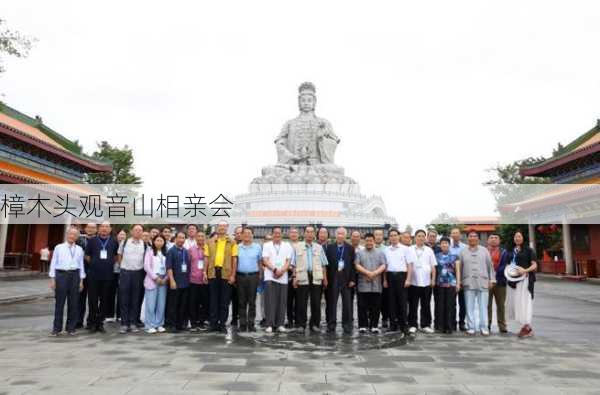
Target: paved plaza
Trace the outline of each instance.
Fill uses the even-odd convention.
[[[542,394],[600,394],[600,286],[544,279],[537,283],[534,319],[535,338],[519,340],[513,333],[518,329],[512,322],[510,335],[493,335],[488,338],[461,335],[418,335],[407,340],[397,335],[334,337],[291,334],[267,336],[260,331],[253,335],[177,334],[149,335],[144,334],[118,335],[114,324],[107,324],[108,333],[91,335],[81,331],[77,337],[48,338],[52,314],[52,299],[0,305],[0,394],[43,393],[69,394],[230,393],[308,392],[317,393],[444,393],[467,394],[503,393]]]

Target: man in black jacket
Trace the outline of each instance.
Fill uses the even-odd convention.
[[[83,328],[86,314],[86,301],[88,298],[88,281],[87,277],[83,281],[83,288],[79,294],[79,313],[77,325],[77,329]],[[97,232],[97,227],[96,223],[89,223],[85,225],[84,231],[86,235],[80,236],[76,243],[78,245],[85,251],[87,247],[88,242],[96,236]],[[92,330],[92,326],[90,320],[89,312],[88,311],[87,321],[85,327]],[[85,261],[84,262],[85,273],[89,273],[89,262]]]
[[[355,255],[355,250],[346,240],[347,232],[345,228],[341,227],[336,230],[335,243],[328,244],[325,249],[328,262],[327,271],[328,287],[326,293],[326,311],[327,329],[328,333],[334,333],[336,328],[337,310],[338,297],[341,294],[342,299],[342,323],[344,334],[351,334],[353,326],[352,317],[352,311],[353,307],[351,290],[356,284],[356,274],[354,265]]]

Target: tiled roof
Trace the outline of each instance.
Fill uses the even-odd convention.
[[[573,141],[565,146],[562,153],[546,160],[533,165],[522,167],[520,171],[522,176],[536,176],[541,175],[547,171],[580,158],[600,151],[600,121],[599,119],[596,126]]]
[[[77,144],[49,128],[43,124],[40,118],[32,118],[0,102],[0,132],[22,140],[39,148],[60,156],[72,161],[86,168],[90,171],[101,171],[99,172],[111,171],[112,165],[109,163],[97,161],[82,153],[80,148]]]

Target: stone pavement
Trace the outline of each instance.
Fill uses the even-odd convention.
[[[109,333],[102,335],[81,334],[76,337],[48,338],[47,334],[51,319],[51,300],[43,300],[0,307],[0,393],[114,394],[177,393],[273,393],[443,393],[466,394],[502,393],[543,394],[600,394],[600,303],[593,301],[600,287],[571,289],[562,282],[541,281],[537,289],[534,322],[537,337],[519,340],[514,334],[470,337],[462,335],[419,335],[407,340],[395,335],[336,337],[291,334],[267,336],[262,331],[254,335],[175,334],[153,335],[140,334],[117,335],[115,325],[108,326]]]
[[[33,299],[43,297],[51,297],[53,294],[49,287],[49,281],[47,277],[42,278],[26,279],[16,279],[12,280],[4,279],[0,280],[0,304]]]

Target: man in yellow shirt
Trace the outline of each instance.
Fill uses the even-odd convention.
[[[231,298],[232,288],[235,284],[237,265],[238,247],[236,241],[226,235],[228,226],[227,222],[222,221],[217,226],[217,238],[209,240],[205,247],[204,253],[207,260],[207,265],[205,265],[205,275],[209,283],[209,298],[210,314],[209,312],[210,331],[226,333],[226,326]]]

